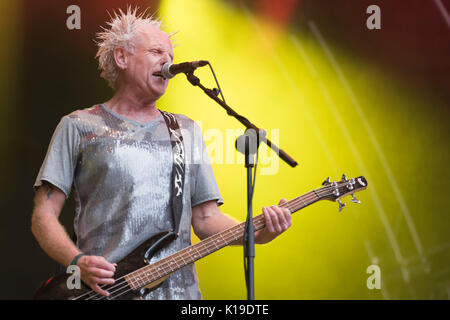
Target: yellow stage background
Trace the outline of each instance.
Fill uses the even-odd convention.
[[[175,32],[175,62],[209,60],[213,66],[228,104],[255,124],[268,131],[268,137],[300,163],[292,169],[265,146],[261,145],[254,200],[254,214],[260,214],[262,206],[277,204],[281,198],[291,199],[319,187],[324,179],[339,180],[344,172],[348,177],[366,176],[369,188],[355,195],[362,204],[352,204],[349,197],[343,200],[348,205],[338,214],[338,203],[322,201],[295,213],[291,229],[271,243],[256,248],[255,271],[255,295],[257,299],[449,299],[450,286],[449,265],[449,211],[446,205],[449,187],[449,118],[448,89],[438,88],[425,78],[421,86],[408,81],[407,77],[342,44],[328,32],[330,28],[304,13],[304,21],[294,21],[295,28],[275,23],[245,5],[252,1],[195,0],[129,1],[0,1],[0,96],[1,200],[0,249],[8,263],[2,263],[2,273],[8,275],[0,298],[29,298],[40,283],[54,271],[54,265],[38,246],[29,229],[33,195],[32,186],[54,129],[60,118],[72,110],[108,100],[112,93],[100,76],[94,57],[96,48],[92,40],[107,18],[106,10],[113,11],[128,5],[152,6],[168,32]],[[224,200],[223,211],[242,221],[246,218],[246,171],[233,146],[235,135],[244,128],[198,88],[191,86],[182,74],[173,79],[158,106],[172,112],[186,114],[201,125],[219,187]],[[204,299],[246,299],[242,247],[228,247],[195,263]],[[82,14],[82,30],[70,31],[65,27],[66,7],[74,3],[80,6]],[[381,272],[381,289],[369,289],[367,267],[378,265]],[[395,16],[386,9],[387,1],[375,1],[383,8],[383,32],[393,32]],[[208,88],[216,87],[208,67],[198,69],[195,73]],[[428,37],[443,37],[441,51],[450,52],[450,40],[440,33]],[[68,227],[73,217],[73,204],[68,203],[64,215]],[[449,75],[449,62],[442,60],[442,79]],[[370,43],[377,33],[366,33],[367,37],[357,41]],[[405,58],[429,50],[426,46],[419,52],[404,52]],[[414,68],[425,69],[429,65],[419,60]],[[415,4],[404,9],[404,15],[418,7],[416,0]],[[361,19],[363,29],[367,14],[362,10]],[[432,23],[424,18],[424,25]]]
[[[226,100],[239,113],[270,133],[277,129],[278,145],[300,163],[293,169],[261,145],[260,152],[265,154],[266,165],[259,163],[254,200],[254,214],[260,214],[262,206],[277,204],[281,197],[291,199],[318,187],[327,176],[339,181],[344,172],[349,177],[364,175],[370,188],[356,195],[362,204],[353,204],[346,198],[347,207],[339,214],[337,203],[320,202],[294,214],[292,228],[272,243],[257,247],[255,263],[255,289],[257,299],[387,299],[392,297],[411,298],[423,296],[419,289],[415,292],[411,283],[415,281],[419,288],[430,284],[422,279],[432,267],[426,254],[427,249],[438,247],[448,239],[448,211],[442,210],[446,195],[441,186],[449,184],[441,178],[448,159],[448,149],[442,150],[439,146],[448,135],[445,106],[425,92],[414,92],[406,87],[391,74],[361,59],[355,54],[330,45],[315,25],[296,32],[283,29],[253,14],[244,7],[228,5],[221,1],[162,1],[159,13],[168,32],[179,32],[174,36],[176,61],[209,60],[217,75]],[[186,113],[201,123],[210,152],[216,177],[225,202],[221,210],[243,221],[246,215],[246,173],[243,164],[228,164],[225,152],[223,156],[214,153],[219,139],[226,150],[235,151],[227,137],[243,127],[200,90],[190,85],[183,75],[172,80],[159,105],[174,112]],[[246,299],[242,248],[233,247],[224,249],[196,263],[202,291],[205,299]],[[370,274],[365,271],[372,264],[379,265],[382,277],[382,290],[368,290],[366,282]],[[195,73],[208,88],[216,87],[208,67]],[[435,104],[431,113],[429,103]]]

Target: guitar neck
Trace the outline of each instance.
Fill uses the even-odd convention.
[[[199,242],[158,261],[128,274],[125,278],[131,287],[136,290],[170,274],[177,270],[198,260],[234,242],[243,239],[245,227],[245,222],[243,222],[209,237]],[[315,190],[293,199],[279,206],[290,210],[291,214],[321,199],[320,198],[317,191]],[[265,225],[264,214],[253,217],[253,223],[255,231],[262,229]]]

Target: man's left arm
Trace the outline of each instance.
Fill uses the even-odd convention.
[[[237,220],[226,214],[221,212],[216,201],[212,200],[197,205],[192,208],[192,224],[195,234],[202,240],[210,236],[227,229],[239,223]],[[259,244],[263,244],[271,241],[288,229],[291,225],[291,214],[288,209],[280,207],[280,205],[287,201],[283,198],[277,206],[263,207],[263,212],[265,219],[265,227],[262,229],[255,232],[255,243]],[[231,243],[231,245],[242,245],[242,239]]]

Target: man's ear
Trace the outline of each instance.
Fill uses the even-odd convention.
[[[114,56],[115,62],[118,67],[123,70],[127,69],[128,61],[128,54],[125,49],[118,47],[114,49]]]

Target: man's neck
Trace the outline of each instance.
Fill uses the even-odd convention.
[[[136,121],[144,123],[152,120],[160,115],[159,111],[156,107],[156,99],[146,98],[142,98],[138,97],[128,90],[121,90],[119,89],[110,100],[105,103],[110,109],[123,116]]]

